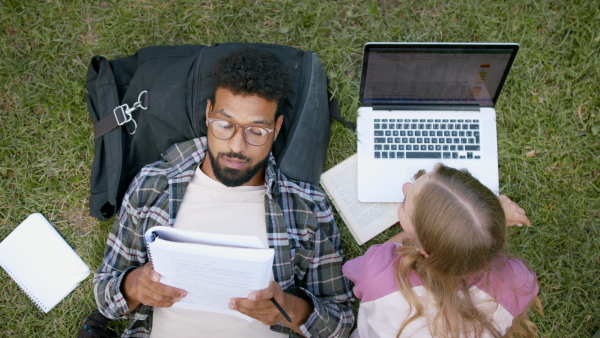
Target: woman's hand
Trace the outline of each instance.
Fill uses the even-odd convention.
[[[499,198],[501,205],[504,210],[506,221],[506,226],[515,226],[513,225],[521,226],[524,224],[530,227],[530,221],[526,215],[525,210],[518,205],[505,195],[501,195],[497,198]]]

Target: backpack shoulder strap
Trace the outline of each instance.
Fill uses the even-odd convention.
[[[342,123],[352,130],[356,132],[356,124],[344,119],[339,111],[339,105],[337,100],[329,90],[328,97],[329,111],[331,118],[332,118]],[[329,78],[328,80],[328,85],[329,83]]]
[[[106,136],[95,140],[95,150],[94,161],[92,165],[90,207],[90,215],[102,220],[112,217],[116,209],[117,201],[117,189],[119,182],[118,176],[106,174],[109,172],[120,172],[123,164],[121,131],[113,128]],[[93,56],[87,74],[86,99],[90,116],[95,123],[112,114],[115,107],[119,105],[119,98],[118,91],[111,66],[108,60],[101,56]]]

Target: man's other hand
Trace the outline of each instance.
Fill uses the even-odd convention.
[[[153,270],[151,263],[147,262],[145,265],[132,271],[126,275],[122,288],[122,292],[124,295],[130,309],[128,313],[132,311],[142,304],[154,307],[170,307],[175,303],[179,301],[187,295],[186,291],[181,289],[176,288],[160,283],[160,276],[157,272]]]
[[[312,311],[313,304],[293,295],[285,293],[277,282],[272,281],[266,289],[250,293],[247,298],[232,298],[229,304],[229,308],[240,312],[248,316],[260,321],[264,324],[269,326],[281,323],[301,334],[304,335],[300,330],[299,326],[304,323]],[[287,321],[271,300],[273,297],[289,316],[292,322]]]

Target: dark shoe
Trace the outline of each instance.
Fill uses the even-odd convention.
[[[109,319],[107,318],[98,311],[94,311],[86,318],[78,334],[78,338],[111,338],[118,337],[117,332],[111,329],[107,328],[107,326]]]

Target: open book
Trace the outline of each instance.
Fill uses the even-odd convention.
[[[89,268],[46,219],[42,214],[35,213],[30,215],[0,243],[0,264],[25,292],[29,297],[43,312],[47,313],[64,298],[88,276],[90,272]]]
[[[175,229],[170,227],[158,226],[147,230],[145,235],[149,256],[155,271],[161,275],[161,283],[187,291],[187,296],[172,306],[195,310],[200,310],[231,315],[251,321],[251,318],[237,311],[229,310],[228,305],[231,298],[246,298],[251,292],[267,288],[271,277],[274,254],[274,249],[265,248],[258,237],[215,234]]]
[[[320,181],[321,185],[332,201],[333,204],[359,245],[363,244],[385,230],[398,221],[397,211],[400,203],[376,203],[360,202],[358,199],[357,186],[358,188],[357,159],[357,155],[355,154],[323,173]]]

